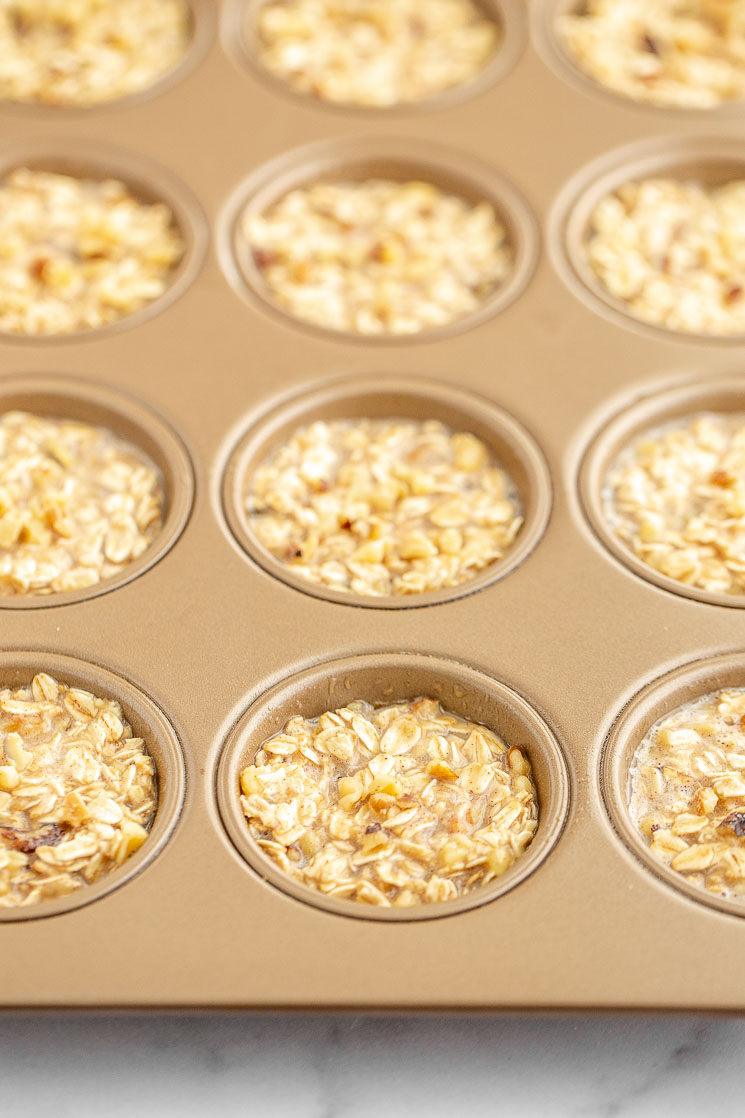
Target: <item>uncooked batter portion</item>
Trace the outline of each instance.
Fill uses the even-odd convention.
[[[569,55],[578,67],[603,86],[630,99],[659,106],[687,109],[709,109],[745,96],[745,0],[583,0],[574,10],[559,19],[558,30]]]
[[[93,329],[110,324],[145,307],[165,292],[185,249],[170,209],[163,203],[144,202],[133,195],[127,186],[117,180],[95,180],[21,167],[10,172],[0,183],[0,332],[24,335],[53,335]]]
[[[719,690],[678,708],[658,721],[646,735],[635,754],[630,781],[630,809],[633,820],[655,856],[695,886],[724,897],[745,900],[745,688]]]
[[[607,474],[602,502],[607,523],[619,540],[650,568],[685,585],[713,592],[735,595],[745,594],[745,414],[703,414],[679,420],[648,432],[624,449]]]
[[[745,180],[735,180],[716,185],[666,178],[630,180],[600,201],[591,216],[585,247],[586,257],[602,286],[610,295],[624,303],[628,314],[645,322],[679,332],[709,335],[737,335],[745,332]]]
[[[406,419],[321,420],[300,428],[246,479],[245,507],[251,530],[260,544],[294,574],[327,588],[376,597],[417,594],[465,584],[508,552],[523,523],[521,503],[512,480],[482,441],[468,432],[455,432],[439,421]]]
[[[165,499],[160,472],[141,450],[117,438],[111,431],[80,422],[13,411],[0,415],[0,596],[43,595],[80,590],[117,575],[146,550],[162,526]]]
[[[258,59],[265,68],[296,91],[329,102],[381,108],[426,100],[475,78],[497,52],[501,37],[500,29],[474,0],[347,0],[269,0],[260,7],[257,18]]]
[[[124,863],[146,841],[157,806],[155,765],[143,740],[134,736],[118,702],[60,682],[41,672],[27,686],[0,690],[0,908],[27,906],[65,896],[95,882]]]
[[[122,98],[149,88],[176,67],[189,49],[192,31],[191,9],[187,0],[0,0],[0,99],[58,106],[89,106]]]
[[[248,210],[241,227],[270,296],[289,314],[323,328],[366,335],[409,334],[446,325],[478,310],[513,270],[513,250],[504,224],[489,201],[472,202],[444,191],[429,182],[372,179],[353,182],[322,181],[292,190],[261,214]]]
[[[360,700],[312,719],[294,716],[280,733],[267,740],[240,776],[242,807],[256,844],[290,877],[328,896],[381,906],[407,906],[451,900],[485,886],[507,870],[531,842],[538,823],[538,803],[529,760],[519,747],[510,747],[486,727],[445,711],[434,698],[422,698],[375,708]]]

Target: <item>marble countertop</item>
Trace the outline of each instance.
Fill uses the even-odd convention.
[[[130,1118],[141,1113],[157,1118],[256,1116],[262,1118],[442,1118],[501,1115],[517,1118],[667,1118],[722,1114],[741,1100],[740,1063],[745,1045],[745,1019],[684,1016],[393,1017],[256,1015],[174,1016],[71,1016],[0,1015],[0,1114],[25,1118]]]

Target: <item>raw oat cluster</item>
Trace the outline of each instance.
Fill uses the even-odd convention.
[[[570,56],[579,67],[599,83],[618,93],[640,102],[687,109],[706,109],[745,96],[745,0],[585,0],[576,10],[560,18],[558,29]]]
[[[139,449],[116,438],[110,431],[70,420],[49,419],[16,411],[0,415],[0,596],[41,595],[83,589],[120,573],[126,566],[145,551],[163,524],[164,492],[158,471]]]
[[[503,556],[516,537],[523,522],[519,500],[510,478],[497,464],[484,443],[470,433],[454,432],[438,421],[360,419],[320,421],[299,429],[247,478],[246,508],[251,528],[259,543],[297,575],[328,588],[372,596],[409,595],[463,584]]]
[[[25,168],[16,168],[0,184],[0,332],[28,335],[63,334],[102,327],[138,310],[162,295],[185,248],[168,206],[139,201],[123,183],[113,180],[96,181]]]
[[[630,808],[633,819],[655,856],[685,877],[688,882],[721,896],[745,899],[745,689],[721,690],[685,705],[656,722],[637,749],[631,774]]]
[[[56,681],[44,673],[35,676],[30,686],[0,690],[0,908],[27,906],[66,895],[94,882],[123,863],[145,842],[154,816],[156,801],[155,767],[142,739],[134,737],[118,703]]]
[[[445,325],[477,310],[512,271],[513,253],[506,229],[488,201],[473,203],[428,183],[371,179],[355,182],[319,182],[293,190],[260,214],[248,210],[243,220],[243,231],[269,292],[280,307],[300,319],[320,327],[366,335],[409,334]]]
[[[608,472],[603,495],[606,522],[622,543],[651,568],[688,586],[733,595],[745,595],[745,416],[703,414],[649,432],[624,450]]]
[[[425,698],[376,708],[360,700],[315,719],[292,718],[281,732],[267,740],[241,775],[242,806],[255,840],[286,874],[326,895],[381,906],[407,906],[451,900],[482,887],[505,872],[530,843],[537,827],[538,807],[529,761],[518,747],[509,748],[493,731],[445,711],[435,699]]]
[[[259,8],[256,28],[259,60],[269,71],[298,92],[331,102],[377,107],[422,101],[475,78],[498,50],[500,30],[472,0],[344,0],[270,0]]]
[[[635,318],[679,332],[712,335],[732,335],[745,333],[745,181],[732,181],[713,186],[664,178],[653,178],[627,182],[599,202],[591,217],[585,249],[589,264],[608,293],[625,304],[626,310]]]
[[[0,99],[63,106],[86,106],[114,100],[146,89],[172,70],[187,52],[191,35],[191,20],[188,0],[0,0]]]

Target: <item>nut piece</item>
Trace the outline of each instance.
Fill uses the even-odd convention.
[[[165,497],[159,471],[139,449],[122,441],[107,430],[71,420],[50,419],[15,411],[0,415],[0,597],[19,595],[45,595],[85,588],[117,574],[145,551],[161,529]],[[56,686],[49,676],[38,675],[33,684],[35,700],[57,701]]]
[[[522,526],[521,506],[511,479],[496,463],[485,445],[471,434],[455,433],[438,421],[360,419],[320,421],[299,429],[246,479],[245,509],[258,542],[293,572],[314,583],[369,596],[410,595],[466,583],[506,553]]]
[[[698,887],[718,895],[745,902],[745,700],[745,688],[713,692],[666,715],[651,727],[635,753],[630,776],[630,813],[653,854]]]
[[[243,233],[267,288],[280,307],[293,316],[327,329],[363,334],[409,334],[440,327],[475,312],[513,270],[513,251],[504,225],[488,201],[474,203],[444,192],[431,183],[372,179],[353,182],[319,182],[292,190],[261,214],[248,211],[242,221]]]
[[[649,567],[690,587],[738,596],[745,593],[745,415],[700,414],[651,430],[624,449],[610,468],[603,491],[603,509],[606,521],[618,539]]]
[[[406,906],[450,900],[482,887],[506,871],[530,843],[538,825],[538,806],[528,758],[517,748],[509,750],[491,730],[443,710],[436,699],[424,698],[376,708],[360,700],[315,719],[291,718],[282,732],[266,741],[240,776],[241,804],[251,832],[260,848],[294,879],[325,894],[382,906]],[[340,738],[351,744],[342,761],[338,747]]]
[[[325,101],[379,107],[422,101],[473,79],[495,54],[501,37],[500,30],[473,0],[347,0],[269,0],[260,7],[256,21],[259,43],[258,60],[274,75],[296,91]]]
[[[185,249],[169,208],[165,204],[140,202],[123,183],[113,180],[92,180],[20,167],[11,171],[0,183],[0,226],[3,232],[0,256],[0,332],[25,335],[65,334],[102,327],[140,309],[162,295]]]
[[[612,0],[584,0],[575,12],[560,18],[558,28],[571,59],[593,79],[615,92],[635,100],[656,105],[692,109],[707,109],[745,96],[745,8],[739,0]]]
[[[148,88],[177,65],[187,51],[192,32],[188,0],[5,0],[0,5],[0,40],[2,44],[2,66],[0,70],[0,99],[64,106],[84,106],[114,100]]]
[[[98,880],[136,851],[146,839],[155,814],[156,800],[155,766],[143,740],[134,737],[118,703],[56,681],[42,673],[24,688],[0,690],[0,763],[0,793],[0,908],[27,906],[64,896]]]
[[[698,182],[659,178],[627,182],[601,200],[592,213],[584,249],[589,264],[608,293],[623,303],[628,314],[645,322],[679,332],[718,336],[745,334],[745,301],[742,283],[745,254],[745,180],[733,180],[712,187]]]

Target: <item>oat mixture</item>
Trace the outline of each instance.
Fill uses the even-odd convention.
[[[116,438],[110,431],[71,420],[49,419],[16,411],[0,415],[0,596],[39,595],[78,590],[120,573],[128,564],[144,552],[163,525],[164,493],[158,470],[139,449]]]
[[[630,775],[630,813],[653,854],[697,886],[722,896],[745,900],[745,689],[720,690],[685,705],[656,722],[638,748]]]
[[[384,906],[407,906],[451,900],[483,886],[503,874],[530,843],[537,828],[538,806],[529,760],[518,747],[509,748],[493,731],[443,710],[435,699],[422,698],[376,708],[360,700],[315,719],[292,718],[281,732],[268,739],[241,775],[242,806],[256,843],[291,877],[329,896]]]
[[[574,12],[559,19],[559,32],[573,61],[594,80],[614,91],[637,101],[663,106],[691,109],[706,109],[745,96],[745,0],[584,0]]]
[[[87,106],[124,97],[150,87],[182,61],[191,39],[191,13],[187,0],[0,0],[0,99],[63,106]]]
[[[699,183],[658,178],[627,182],[600,202],[592,214],[585,250],[590,265],[609,294],[625,302],[627,311],[635,318],[679,332],[715,335],[745,334],[745,180],[709,187]]]
[[[31,905],[63,896],[92,883],[120,865],[145,842],[157,805],[155,765],[142,739],[134,737],[118,703],[69,686],[42,673],[35,676],[30,686],[0,690],[0,908]]]
[[[523,524],[520,502],[510,477],[497,464],[484,443],[470,433],[454,432],[438,421],[360,419],[320,421],[299,429],[247,479],[246,508],[256,540],[295,574],[333,589],[374,596],[409,595],[463,584],[503,556]]]
[[[745,415],[702,414],[650,431],[624,450],[608,473],[603,494],[604,516],[618,539],[651,568],[690,587],[734,595],[745,595]]]
[[[379,107],[422,101],[477,77],[496,52],[501,38],[500,30],[472,0],[366,0],[270,0],[259,9],[257,24],[259,60],[270,72],[297,91],[325,101]]]
[[[185,249],[168,206],[138,201],[122,182],[80,179],[60,174],[17,167],[0,184],[0,332],[28,335],[62,334],[104,326],[138,310],[163,294]]]
[[[364,334],[409,334],[442,326],[476,311],[512,271],[513,255],[505,227],[487,200],[474,204],[425,182],[406,182],[370,179],[357,182],[320,182],[293,190],[262,214],[246,213],[242,228],[270,294],[283,309],[300,319],[328,329]]]

